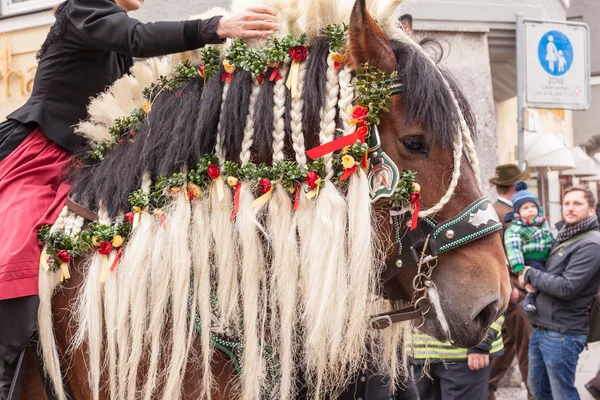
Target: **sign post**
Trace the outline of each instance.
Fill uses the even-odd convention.
[[[524,116],[525,108],[536,108],[582,110],[589,108],[590,102],[590,70],[589,27],[584,23],[527,19],[523,18],[522,14],[516,15],[517,61],[518,137],[518,152],[520,168],[525,169],[524,150]]]

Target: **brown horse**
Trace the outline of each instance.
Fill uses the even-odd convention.
[[[450,77],[438,68],[417,44],[400,31],[385,32],[371,16],[363,0],[356,0],[350,19],[347,51],[350,65],[356,66],[367,63],[387,72],[397,71],[404,93],[392,97],[390,112],[383,114],[378,127],[382,148],[398,167],[416,172],[422,191],[421,203],[425,212],[433,209],[436,221],[452,221],[455,216],[462,216],[472,203],[481,197],[477,174],[477,165],[469,132],[475,130],[467,102]],[[427,300],[429,311],[421,310],[423,321],[417,320],[421,330],[441,340],[451,340],[456,346],[471,347],[480,341],[488,328],[501,314],[507,305],[509,296],[509,281],[499,232],[483,236],[476,241],[438,254],[433,263],[422,262],[400,268],[385,283],[384,293],[391,304],[414,304],[416,276],[428,268],[435,288]],[[75,400],[111,398],[110,376],[107,365],[108,355],[101,354],[99,391],[95,393],[90,381],[87,342],[74,349],[72,345],[77,340],[73,302],[85,281],[85,276],[92,268],[79,261],[73,269],[71,278],[55,293],[52,303],[55,333],[64,379]],[[238,398],[240,383],[231,360],[219,351],[214,351],[210,362],[213,381],[211,389],[213,400]],[[390,210],[387,202],[379,201],[373,208],[379,240],[385,243],[387,261],[393,261],[400,245],[390,221]],[[188,358],[181,387],[181,398],[196,398],[200,395],[203,370],[195,357]],[[142,360],[136,374],[138,382],[132,387],[140,388],[146,380],[150,356],[148,343],[144,339]],[[168,312],[161,333],[167,344],[177,317]],[[41,388],[25,387],[23,399],[40,399]],[[309,86],[304,89],[305,110],[310,107],[312,97],[323,97],[324,93],[312,93]],[[319,133],[311,132],[308,123],[304,130],[307,143],[319,143]],[[157,101],[151,113],[159,113],[163,105],[166,113],[178,114],[175,110]],[[199,334],[192,343],[191,352],[203,353]],[[418,247],[421,258],[426,256],[430,236]],[[317,36],[310,57],[317,57],[320,40]],[[165,380],[158,380],[154,396],[163,391]],[[160,355],[161,365],[169,363],[166,351]],[[384,28],[390,28],[382,18],[385,10],[377,18]],[[139,398],[139,389],[129,393],[129,398]],[[170,121],[167,115],[165,124],[176,124],[174,115]],[[93,209],[93,201],[83,201],[88,208]],[[106,334],[101,344],[106,349]],[[28,365],[28,371],[36,370],[34,366]],[[251,365],[242,367],[247,370],[256,367]],[[291,112],[288,102],[285,113]],[[102,163],[95,170],[102,171]]]

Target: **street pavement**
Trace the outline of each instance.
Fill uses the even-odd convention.
[[[576,376],[576,387],[577,387],[582,400],[594,400],[584,386],[587,382],[595,376],[598,370],[600,362],[600,343],[594,343],[580,355]],[[525,387],[523,386],[520,388],[499,388],[496,393],[497,400],[527,400],[527,393]]]

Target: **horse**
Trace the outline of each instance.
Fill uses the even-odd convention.
[[[94,151],[74,166],[73,188],[67,205],[54,225],[44,231],[40,273],[39,338],[44,369],[57,398],[64,399],[69,390],[73,399],[293,398],[305,389],[311,398],[335,398],[367,364],[396,383],[402,377],[406,354],[404,337],[414,328],[460,347],[473,347],[509,304],[509,282],[496,214],[479,189],[479,169],[474,144],[475,122],[464,94],[449,74],[396,23],[400,1],[369,5],[363,0],[348,5],[331,0],[305,2],[269,3],[278,10],[283,26],[277,38],[247,43],[239,41],[194,52],[136,64],[130,73],[89,104],[89,118],[76,129],[88,139]]]

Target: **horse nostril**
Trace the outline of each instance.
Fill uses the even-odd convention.
[[[484,326],[488,326],[492,324],[499,316],[502,305],[501,300],[497,299],[487,305],[473,318],[473,323],[474,321],[477,325]]]

